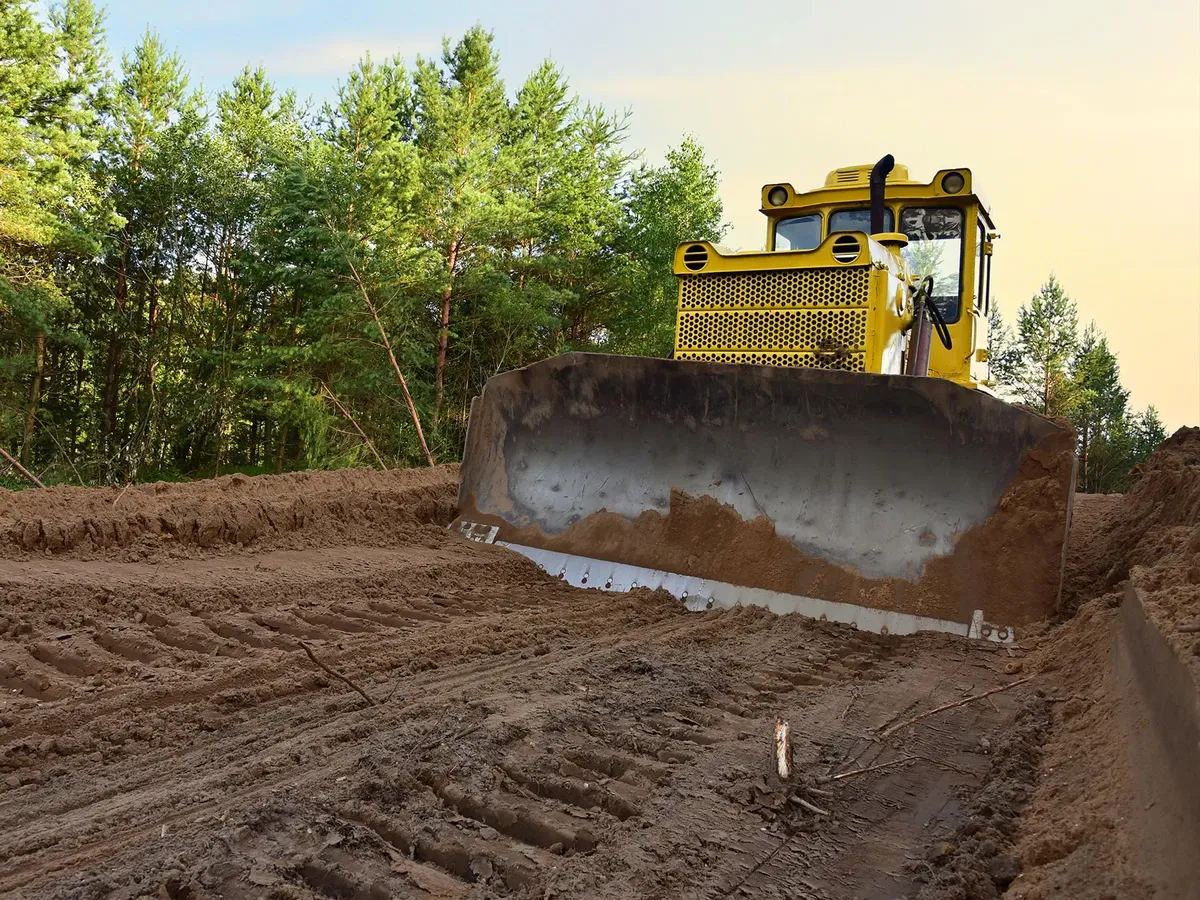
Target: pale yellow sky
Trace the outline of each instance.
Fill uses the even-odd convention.
[[[582,99],[631,112],[629,142],[655,161],[686,132],[696,136],[720,165],[732,246],[761,247],[765,225],[757,209],[761,184],[787,180],[802,189],[819,186],[830,168],[872,162],[888,151],[920,178],[948,166],[970,165],[1003,233],[994,262],[994,288],[1008,321],[1053,271],[1078,303],[1082,324],[1094,319],[1111,339],[1135,407],[1156,404],[1169,427],[1200,423],[1200,7],[1198,0],[902,0],[610,0],[598,4],[551,0],[452,0],[437,4],[395,0],[256,0],[211,0],[205,3],[122,0],[109,6],[113,46],[128,50],[149,20],[180,50],[199,79],[222,85],[248,60],[266,62],[283,85],[322,98],[362,52],[437,53],[441,35],[459,35],[476,20],[494,30],[503,73],[511,90],[548,55],[559,64]]]
[[[741,248],[761,247],[766,223],[757,209],[761,184],[788,180],[801,190],[820,186],[828,169],[871,161],[889,151],[923,180],[942,167],[969,165],[1003,235],[996,248],[993,288],[1008,322],[1052,271],[1078,303],[1081,325],[1095,319],[1116,351],[1134,406],[1157,405],[1169,429],[1200,420],[1200,3],[1070,4],[1049,2],[998,5],[932,4],[893,8],[906,22],[906,45],[893,55],[870,52],[867,31],[829,38],[797,34],[795,53],[766,52],[758,59],[722,60],[720,33],[703,50],[651,71],[575,80],[581,95],[634,109],[633,139],[653,152],[689,131],[710,151],[722,170],[722,196],[733,231],[724,243]],[[819,45],[820,66],[806,59],[805,48]],[[953,41],[957,21],[964,40]]]

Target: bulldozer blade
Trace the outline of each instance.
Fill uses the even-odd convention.
[[[943,379],[571,353],[495,376],[472,404],[460,480],[457,528],[468,537],[511,547],[576,585],[616,590],[661,586],[697,609],[753,603],[887,632],[937,630],[1010,641],[1015,627],[1042,619],[1057,605],[1075,473],[1075,436],[1070,427]]]

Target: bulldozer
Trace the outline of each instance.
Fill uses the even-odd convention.
[[[1017,628],[1050,616],[1059,600],[1075,479],[1075,434],[1069,425],[1002,399],[988,381],[988,323],[992,256],[998,233],[967,167],[940,170],[930,182],[915,181],[889,154],[875,164],[836,169],[819,189],[801,193],[787,183],[767,184],[760,195],[767,226],[764,251],[727,252],[705,239],[683,243],[673,258],[679,285],[673,353],[666,359],[572,352],[494,376],[471,403],[454,528],[470,539],[509,547],[575,586],[612,591],[665,589],[695,611],[753,604],[893,635],[932,630],[1002,643],[1014,641]]]

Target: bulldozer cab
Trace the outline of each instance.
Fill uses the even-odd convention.
[[[931,347],[928,374],[976,388],[988,385],[988,322],[991,254],[998,233],[982,199],[974,192],[970,168],[941,169],[928,184],[910,178],[907,167],[897,164],[886,178],[883,233],[903,235],[907,243],[885,240],[903,259],[915,283],[929,276],[934,280],[932,301],[947,325],[952,340],[950,349],[935,341]],[[871,165],[842,168],[829,173],[821,189],[800,193],[786,182],[763,187],[761,209],[767,220],[766,250],[773,252],[814,250],[831,235],[855,232],[870,235],[869,181]]]

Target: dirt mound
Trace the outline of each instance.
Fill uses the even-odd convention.
[[[1188,834],[1184,819],[1174,820],[1168,767],[1153,741],[1146,694],[1159,688],[1133,672],[1119,608],[1130,602],[1129,581],[1148,620],[1200,683],[1200,591],[1200,428],[1184,428],[1168,439],[1140,469],[1137,482],[1127,495],[1078,496],[1073,517],[1063,597],[1071,617],[1043,635],[1031,665],[1053,689],[1054,725],[1044,750],[1041,780],[1025,815],[1017,847],[1025,870],[1012,889],[1013,896],[1027,900],[1066,896],[1085,898],[1190,896],[1176,878],[1177,860],[1162,855],[1172,833]]]
[[[1090,499],[1077,509],[1084,519],[1081,525],[1088,538],[1072,541],[1065,593],[1070,611],[1088,599],[1114,591],[1129,578],[1139,590],[1146,612],[1200,679],[1200,574],[1200,428],[1179,428],[1136,472],[1137,480],[1127,495]]]
[[[1145,463],[1134,470],[1136,480],[1132,488],[1116,502],[1107,503],[1093,537],[1073,553],[1073,576],[1068,585],[1071,600],[1080,602],[1103,593],[1128,577],[1132,567],[1157,565],[1165,558],[1200,554],[1200,546],[1189,543],[1200,523],[1200,427],[1184,427],[1166,440]]]
[[[29,553],[90,555],[113,548],[138,548],[143,555],[171,547],[211,548],[221,545],[279,544],[288,536],[303,532],[302,546],[318,546],[355,535],[372,544],[388,537],[396,528],[423,523],[447,524],[453,513],[457,465],[434,468],[380,472],[363,469],[250,477],[236,474],[212,480],[180,484],[159,482],[120,489],[63,487],[15,492],[0,489],[0,557],[17,558]]]

